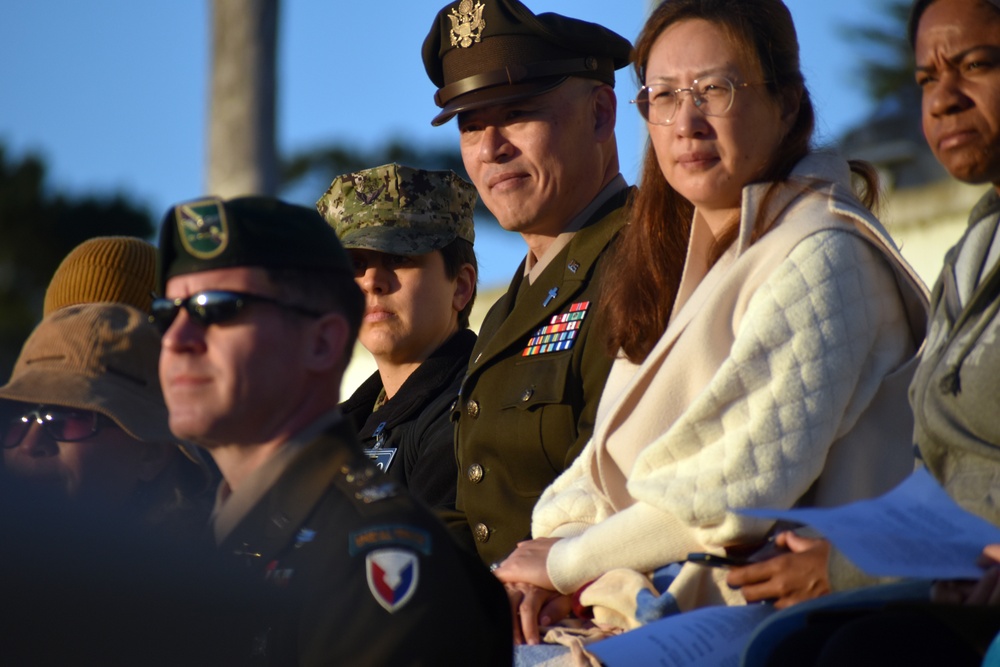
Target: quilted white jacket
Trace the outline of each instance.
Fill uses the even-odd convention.
[[[603,395],[594,436],[579,458],[544,494],[533,511],[533,536],[563,536],[551,551],[546,566],[559,591],[570,592],[618,567],[645,573],[694,552],[760,541],[772,526],[729,511],[741,507],[789,507],[797,504],[834,505],[884,493],[913,470],[912,418],[905,395],[926,325],[927,289],[899,254],[886,231],[852,194],[846,162],[816,153],[802,161],[774,199],[772,211],[783,211],[774,227],[750,246],[750,226],[766,188],[760,184],[745,187],[739,239],[708,272],[693,242],[669,326],[647,359],[639,367],[622,358],[616,360]],[[728,591],[699,591],[681,603],[688,606],[734,598]],[[719,587],[702,576],[696,586]]]

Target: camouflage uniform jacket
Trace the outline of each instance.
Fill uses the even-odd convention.
[[[265,651],[269,665],[420,665],[457,664],[476,654],[484,665],[511,664],[511,632],[509,606],[503,588],[471,554],[458,547],[447,530],[427,509],[407,495],[397,484],[381,475],[362,453],[348,421],[341,420],[303,448],[270,489],[219,545],[220,551],[258,574],[274,592],[278,610],[270,630],[257,639],[257,652]]]
[[[415,497],[434,509],[454,509],[457,472],[454,450],[454,428],[449,418],[477,336],[472,331],[465,329],[457,332],[427,358],[406,380],[395,395],[376,411],[371,411],[383,387],[379,372],[374,373],[341,406],[342,413],[356,427],[363,446],[376,457],[377,465]]]
[[[624,205],[630,189],[610,197],[530,286],[523,279],[523,262],[506,292],[487,313],[452,418],[456,423],[456,445],[459,473],[455,515],[444,516],[451,528],[468,539],[469,529],[481,558],[488,564],[504,559],[519,541],[529,537],[532,508],[542,492],[580,453],[592,433],[598,402],[612,362],[598,323],[597,302],[601,273],[608,270],[600,259],[624,223]]]

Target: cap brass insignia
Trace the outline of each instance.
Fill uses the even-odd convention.
[[[472,0],[461,0],[456,11],[454,7],[449,15],[453,27],[450,32],[451,45],[467,48],[476,43],[480,42],[482,34],[486,26],[486,22],[482,17],[484,6],[480,1],[473,6]]]
[[[229,233],[224,208],[219,200],[211,199],[180,205],[175,210],[176,220],[183,246],[189,254],[200,259],[211,259],[221,254],[228,245]]]
[[[372,174],[365,174],[357,173],[353,175],[355,190],[355,195],[362,204],[368,206],[375,202],[382,193],[388,188],[389,182],[389,175],[387,171],[383,175],[383,181],[380,186],[376,176]]]

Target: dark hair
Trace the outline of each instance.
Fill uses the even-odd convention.
[[[915,50],[915,45],[916,35],[920,19],[925,11],[935,0],[916,0],[911,9],[907,25],[907,34],[911,50]]]
[[[675,300],[685,261],[694,207],[665,180],[651,143],[647,142],[639,190],[629,202],[630,223],[615,242],[611,263],[630,267],[627,280],[605,281],[602,298],[609,321],[608,349],[613,355],[620,349],[635,363],[643,361],[664,331]],[[777,183],[786,180],[795,165],[809,153],[816,115],[800,69],[798,40],[790,13],[781,0],[667,0],[652,12],[636,42],[633,64],[641,85],[645,85],[645,70],[654,44],[666,28],[683,20],[702,19],[721,27],[745,63],[757,64],[769,94],[780,101],[797,94],[800,103],[793,124],[757,181]],[[739,222],[736,218],[715,244],[713,263],[736,238]],[[771,188],[763,199],[751,239],[752,243],[768,230],[763,221],[775,188]],[[868,182],[867,192],[877,192],[877,184]]]
[[[266,269],[269,280],[282,292],[282,298],[292,303],[321,312],[337,312],[344,316],[349,326],[350,344],[347,350],[349,354],[357,337],[365,307],[364,297],[351,275],[339,269],[321,270],[289,269]]]
[[[911,9],[907,25],[907,34],[911,50],[915,50],[915,43],[920,19],[930,5],[937,0],[916,0]],[[993,2],[985,2],[984,4],[994,10],[1000,12],[1000,8]]]
[[[473,307],[477,293],[478,273],[478,264],[476,255],[472,244],[461,238],[456,238],[440,250],[443,260],[446,277],[450,280],[454,280],[458,275],[463,265],[469,264],[473,267],[476,277],[473,286],[472,296],[467,304],[458,314],[458,325],[460,329],[467,329],[469,325],[469,317]]]

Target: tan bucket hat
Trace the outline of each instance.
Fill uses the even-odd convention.
[[[0,399],[39,404],[50,404],[95,411],[110,418],[132,437],[144,442],[165,443],[178,442],[169,430],[168,417],[158,378],[159,334],[149,322],[146,314],[130,306],[113,303],[94,303],[68,306],[55,311],[42,320],[25,342],[8,383],[0,389]],[[190,457],[192,445],[182,445]]]

